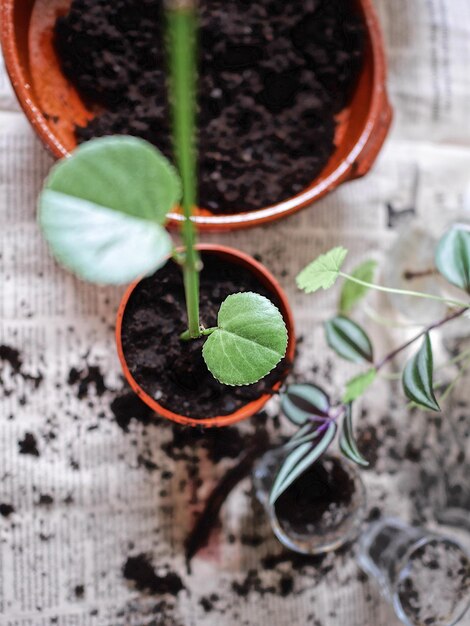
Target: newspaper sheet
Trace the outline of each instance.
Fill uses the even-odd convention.
[[[256,420],[214,436],[185,433],[162,420],[152,421],[128,408],[113,338],[115,312],[123,290],[88,286],[57,267],[47,251],[36,224],[36,196],[52,163],[17,105],[4,69],[0,64],[0,509],[0,626],[213,626],[298,626],[398,626],[398,620],[373,583],[360,574],[352,548],[307,563],[288,555],[273,537],[247,478],[236,488],[222,509],[221,525],[187,572],[183,543],[210,490],[243,449],[231,453],[233,441],[247,441],[259,424]],[[437,229],[464,212],[470,181],[470,5],[469,0],[376,0],[387,44],[390,96],[395,112],[394,128],[372,172],[366,178],[346,184],[307,210],[275,225],[223,236],[223,242],[259,256],[281,281],[294,308],[300,344],[296,370],[302,381],[321,381],[336,395],[354,370],[334,360],[324,341],[321,322],[335,311],[337,294],[329,292],[310,299],[295,289],[295,273],[319,253],[338,243],[350,249],[349,267],[369,256],[380,261],[413,216]],[[439,450],[440,440],[428,415],[407,412],[398,387],[380,382],[365,399],[357,433],[369,446],[372,468],[364,471],[370,519],[380,512],[427,523],[426,502],[416,503],[425,462],[452,456]],[[155,574],[155,588],[142,592],[125,575],[129,568],[150,566]],[[268,407],[268,428],[276,435],[289,429],[284,422],[270,419],[278,413],[275,398]],[[377,332],[377,342],[384,351],[404,333]],[[462,427],[459,444],[468,452],[468,432]],[[205,241],[220,241],[220,235],[204,236]],[[168,580],[167,593],[162,593],[161,580]]]

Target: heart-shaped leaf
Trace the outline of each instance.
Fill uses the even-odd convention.
[[[357,447],[354,436],[352,422],[352,406],[350,402],[346,408],[346,412],[343,421],[339,443],[340,449],[345,456],[355,463],[362,466],[368,466],[369,464],[367,460],[362,456]]]
[[[325,323],[325,328],[327,343],[338,355],[347,360],[358,363],[369,362],[373,362],[373,350],[372,345],[366,333],[359,325],[348,318],[343,316],[338,316]]]
[[[222,304],[218,314],[218,326],[205,342],[203,349],[203,356],[208,368],[216,379],[227,385],[245,385],[255,383],[265,376],[278,364],[285,354],[288,340],[286,325],[280,312],[270,300],[258,294],[248,292],[229,295]]]
[[[172,246],[171,239],[162,226],[168,212],[176,203],[180,195],[180,183],[175,170],[156,148],[142,140],[130,137],[108,137],[90,141],[76,149],[71,157],[60,162],[53,168],[47,180],[39,202],[39,220],[46,239],[54,255],[60,263],[81,277],[92,282],[115,284],[125,283],[156,270],[164,264]]]
[[[311,293],[316,291],[321,288],[326,289],[330,288],[336,282],[342,265],[347,254],[347,250],[342,247],[337,247],[324,254],[319,256],[299,273],[296,280],[299,288],[307,293]]]
[[[294,384],[288,386],[286,392],[281,395],[281,408],[288,419],[296,425],[301,425],[309,421],[314,416],[327,417],[330,406],[329,396],[320,388],[314,385],[308,384]]]
[[[457,224],[450,229],[440,240],[437,247],[435,257],[436,265],[440,273],[452,284],[470,293],[470,228],[461,224]]]
[[[319,436],[312,442],[305,443],[295,448],[285,459],[276,477],[271,490],[270,497],[270,503],[274,504],[281,494],[326,451],[333,440],[336,432],[336,425],[333,421],[320,427],[319,431]]]
[[[341,292],[340,299],[340,313],[344,315],[348,314],[357,303],[365,296],[369,289],[369,288],[346,279]],[[377,264],[374,260],[367,260],[354,269],[350,275],[358,279],[369,283],[373,281],[375,271]]]
[[[355,400],[361,396],[374,381],[377,375],[377,371],[374,367],[358,375],[349,380],[346,384],[346,390],[343,399],[343,403],[347,404]]]
[[[440,411],[440,408],[435,397],[433,389],[433,356],[429,333],[426,333],[423,343],[419,351],[408,362],[405,367],[402,378],[403,388],[407,397],[415,403],[424,408],[435,411]]]

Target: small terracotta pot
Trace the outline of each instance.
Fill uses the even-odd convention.
[[[33,127],[43,142],[56,157],[61,158],[68,155],[76,144],[74,129],[76,124],[84,125],[95,115],[83,102],[76,91],[63,75],[52,42],[53,26],[58,15],[66,13],[72,0],[0,0],[0,35],[7,69],[20,103]],[[372,0],[354,0],[366,26],[367,36],[364,64],[350,104],[339,116],[335,142],[337,147],[321,174],[301,193],[280,203],[254,211],[223,215],[215,215],[203,208],[197,209],[194,220],[202,230],[233,230],[270,222],[291,214],[320,198],[343,182],[360,177],[367,173],[376,159],[391,124],[392,114],[386,92],[386,66],[382,36]],[[174,226],[182,220],[181,214],[171,213],[169,217]]]
[[[154,411],[161,416],[178,423],[193,426],[216,427],[226,426],[248,418],[260,411],[267,401],[272,397],[272,393],[265,394],[234,412],[228,415],[197,419],[175,413],[162,406],[144,391],[134,378],[129,370],[123,350],[121,333],[124,314],[130,297],[139,282],[138,281],[129,286],[122,299],[117,313],[116,332],[117,351],[126,380],[137,395]],[[293,314],[284,291],[271,273],[262,265],[245,253],[225,246],[201,244],[197,246],[198,250],[204,253],[214,254],[231,263],[240,265],[247,269],[275,296],[279,303],[279,307],[287,327],[288,335],[288,342],[286,357],[288,363],[292,363],[294,358],[296,342],[294,327]],[[278,391],[282,383],[282,379],[273,385],[272,392]]]

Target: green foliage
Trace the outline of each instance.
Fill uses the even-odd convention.
[[[437,247],[435,257],[436,265],[440,273],[452,284],[470,293],[470,229],[460,225],[455,225],[448,231],[444,235],[440,240]]]
[[[369,465],[368,461],[360,454],[354,436],[352,421],[352,406],[350,402],[346,407],[346,411],[343,420],[339,443],[341,452],[350,460],[359,465],[365,467]]]
[[[341,292],[339,308],[342,315],[347,315],[360,300],[365,296],[369,289],[368,287],[356,283],[350,280],[346,279]],[[375,260],[367,260],[359,265],[352,271],[351,276],[366,282],[372,282],[377,264]]]
[[[358,363],[373,362],[373,349],[370,340],[365,332],[359,325],[348,318],[343,316],[338,316],[325,323],[325,328],[327,343],[338,355],[347,360]]]
[[[294,384],[288,386],[286,392],[281,395],[281,408],[288,419],[293,423],[297,425],[302,425],[309,421],[314,416],[326,417],[329,411],[330,403],[328,395],[320,388],[314,385],[308,384]]]
[[[355,400],[361,396],[375,380],[377,376],[377,371],[374,367],[358,375],[349,380],[346,385],[346,390],[342,401],[347,404]]]
[[[159,151],[145,141],[129,137],[108,137],[91,141],[76,149],[71,157],[60,162],[52,169],[39,200],[39,221],[51,251],[59,262],[82,278],[96,283],[113,284],[127,283],[162,266],[172,248],[171,239],[162,225],[168,212],[178,200],[180,193],[179,179],[175,171]]]
[[[416,404],[426,409],[440,412],[440,408],[435,397],[433,389],[433,356],[429,333],[426,333],[421,348],[407,363],[404,370],[402,380],[404,392],[408,398]]]
[[[335,423],[332,421],[319,428],[316,432],[316,436],[312,442],[303,443],[297,446],[285,459],[277,475],[270,493],[270,503],[274,504],[281,494],[326,451],[333,440],[336,433],[337,428]]]
[[[206,341],[203,348],[203,356],[208,368],[216,379],[226,385],[245,385],[257,382],[271,371],[278,364],[285,354],[288,340],[286,327],[282,316],[277,307],[266,298],[258,294],[248,292],[229,295],[222,304],[218,314],[218,325]]]
[[[321,288],[327,289],[334,285],[339,275],[340,270],[348,251],[342,247],[336,247],[325,254],[321,255],[301,271],[297,277],[297,283],[298,287],[307,293],[312,293]]]

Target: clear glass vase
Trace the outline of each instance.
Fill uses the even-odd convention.
[[[259,460],[253,471],[253,481],[257,497],[266,510],[273,532],[282,544],[289,549],[302,554],[315,555],[338,549],[342,545],[355,539],[358,535],[365,516],[366,504],[366,492],[358,470],[343,458],[325,454],[315,465],[311,472],[307,470],[285,493],[288,498],[281,507],[283,495],[274,505],[269,502],[270,490],[281,465],[287,454],[285,448],[281,447],[269,451]],[[292,495],[287,494],[290,488]]]
[[[378,583],[384,597],[392,604],[399,619],[407,626],[452,626],[460,621],[467,611],[470,603],[470,564],[469,555],[460,544],[449,538],[418,527],[412,527],[396,519],[388,518],[372,523],[360,539],[358,560],[362,569]]]

